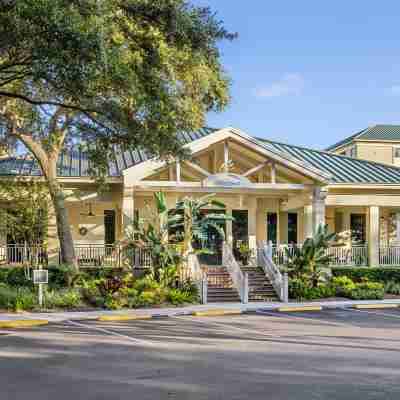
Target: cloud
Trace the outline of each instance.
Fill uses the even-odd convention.
[[[387,91],[389,94],[396,95],[400,95],[400,84],[396,84],[398,85],[394,85],[388,88]]]
[[[281,79],[280,79],[272,83],[268,86],[264,88],[261,88],[256,91],[256,95],[261,98],[266,98],[286,96],[299,95],[302,93],[305,85],[304,79],[302,75],[297,73],[285,74]]]

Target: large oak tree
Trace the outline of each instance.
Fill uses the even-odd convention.
[[[11,145],[21,141],[37,160],[46,180],[56,213],[58,233],[63,261],[77,266],[62,186],[57,180],[57,161],[61,151],[78,143],[86,147],[91,161],[91,174],[105,177],[107,161],[114,155],[116,146],[121,149],[138,148],[161,157],[177,156],[182,152],[176,132],[191,131],[203,127],[205,114],[211,110],[222,110],[228,102],[229,81],[220,63],[219,41],[234,38],[208,8],[195,7],[183,0],[2,0],[0,6],[0,135],[4,144]]]

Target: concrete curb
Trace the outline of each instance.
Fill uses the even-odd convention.
[[[240,310],[224,310],[220,309],[222,310],[213,310],[197,311],[192,313],[192,316],[202,317],[211,316],[223,316],[240,315],[244,313]]]
[[[32,320],[26,319],[24,320],[1,320],[0,323],[0,328],[6,329],[9,328],[17,328],[32,327],[46,325],[50,322],[47,320]]]
[[[294,307],[290,306],[286,306],[284,307],[279,307],[277,310],[277,311],[282,312],[292,312],[311,311],[321,311],[323,308],[320,306],[300,306]]]
[[[110,321],[108,322],[117,321],[121,321],[142,320],[147,320],[155,317],[152,315],[105,315],[97,318],[98,321],[104,321],[102,322]]]
[[[388,309],[399,308],[400,306],[397,304],[381,304],[377,303],[379,304],[357,304],[353,305],[353,308],[358,309]]]
[[[207,305],[197,305],[185,307],[164,309],[164,308],[127,310],[119,311],[97,311],[81,312],[77,311],[53,313],[23,313],[25,314],[6,313],[0,314],[0,324],[5,322],[8,327],[9,322],[18,321],[33,321],[37,320],[44,321],[48,323],[59,323],[70,320],[75,321],[95,320],[108,321],[123,321],[145,319],[190,316],[206,316],[229,315],[250,314],[259,311],[277,312],[304,311],[312,311],[342,309],[369,308],[391,308],[400,307],[400,300],[395,299],[391,300],[375,301],[371,300],[363,301],[343,301],[321,302],[293,303],[250,303],[246,304],[238,303],[211,303]]]

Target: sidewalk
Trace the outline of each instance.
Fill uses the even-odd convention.
[[[0,314],[0,321],[43,320],[50,322],[61,322],[67,320],[84,320],[97,319],[102,316],[112,316],[124,315],[158,317],[168,317],[175,316],[190,315],[196,312],[218,310],[234,310],[244,312],[254,312],[258,310],[276,310],[281,307],[285,306],[296,307],[316,307],[320,306],[324,309],[331,309],[349,307],[362,304],[396,304],[400,306],[400,300],[389,300],[347,301],[312,302],[296,303],[285,303],[257,302],[245,304],[239,303],[212,303],[205,305],[196,305],[183,307],[138,309],[111,311],[104,310],[100,311],[76,312],[42,313],[38,312],[10,313],[6,313]]]

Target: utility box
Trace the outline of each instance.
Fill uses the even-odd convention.
[[[33,283],[36,284],[47,284],[48,282],[48,270],[42,269],[34,269],[33,272]]]

